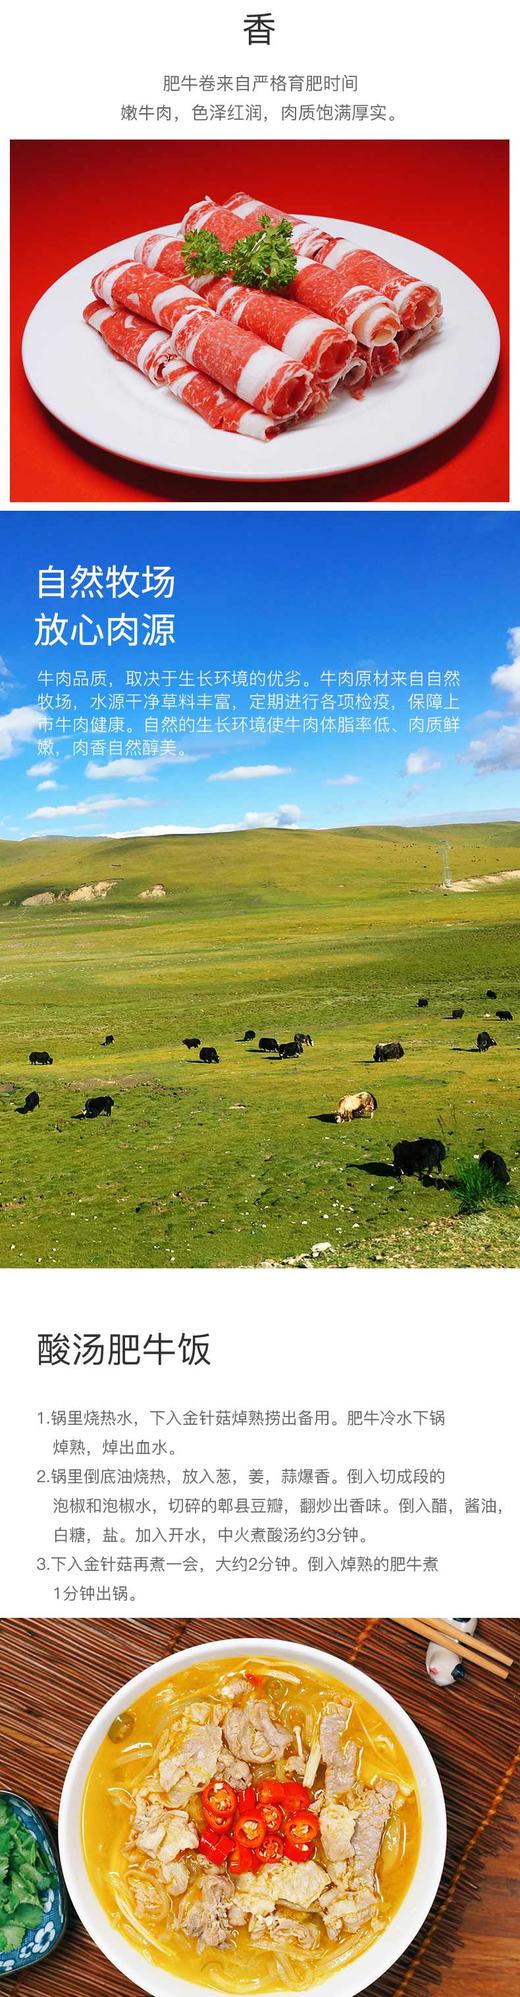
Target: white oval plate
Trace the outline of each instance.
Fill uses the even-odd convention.
[[[112,1696],[88,1727],[76,1749],[65,1780],[59,1811],[59,1844],[61,1864],[70,1897],[85,1928],[106,1958],[150,1997],[192,1997],[203,1989],[146,1960],[111,1923],[91,1884],[84,1859],[81,1828],[83,1793],[92,1762],[115,1716],[147,1690],[191,1665],[238,1656],[263,1656],[328,1672],[369,1701],[394,1730],[411,1763],[421,1804],[421,1841],[415,1870],[403,1901],[382,1935],[364,1953],[319,1986],[332,1997],[357,1997],[396,1962],[414,1939],[425,1919],[437,1892],[445,1860],[447,1826],[444,1798],[439,1777],[427,1744],[404,1708],[377,1682],[337,1657],[291,1641],[237,1638],[211,1642],[180,1651],[149,1666]]]
[[[201,477],[252,482],[300,479],[352,471],[393,457],[428,442],[454,425],[475,406],[492,380],[499,359],[500,337],[496,318],[485,296],[460,269],[432,251],[388,232],[330,217],[310,217],[333,235],[343,234],[384,256],[390,262],[439,287],[445,310],[440,332],[391,373],[373,385],[361,402],[339,391],[321,416],[266,443],[213,431],[196,414],[175,400],[166,387],[156,388],[125,363],[119,363],[82,318],[94,273],[133,254],[134,237],[109,245],[66,272],[39,300],[26,325],[22,348],[23,365],[32,389],[52,415],[91,444],[149,467]]]

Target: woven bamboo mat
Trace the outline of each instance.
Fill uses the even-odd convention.
[[[515,1666],[507,1682],[497,1681],[471,1666],[462,1685],[439,1692],[425,1676],[423,1642],[386,1621],[176,1621],[140,1620],[4,1622],[0,1630],[0,1716],[2,1748],[0,1783],[24,1794],[55,1823],[65,1768],[85,1727],[101,1705],[126,1679],[163,1655],[216,1637],[285,1637],[307,1642],[364,1668],[400,1699],[425,1735],[440,1772],[448,1810],[448,1857],[437,1901],[417,1941],[393,1970],[371,1987],[375,1997],[465,1997],[509,1997],[520,1980],[520,1834],[519,1733],[520,1623],[484,1621],[480,1633],[515,1656]],[[71,1997],[128,1997],[133,1988],[96,1950],[72,1914],[67,1938],[49,1962],[16,1978],[17,1997]]]

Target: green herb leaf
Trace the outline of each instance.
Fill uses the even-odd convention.
[[[38,1927],[42,1921],[43,1915],[42,1907],[38,1901],[29,1901],[23,1903],[17,1908],[16,1917],[18,1921],[23,1922],[25,1931]]]
[[[276,224],[266,215],[262,215],[259,230],[238,240],[233,246],[230,256],[230,270],[235,283],[270,291],[282,291],[290,285],[296,273],[297,264],[291,241],[292,225],[288,218],[284,218]]]
[[[33,1835],[21,1821],[16,1812],[2,1800],[0,1811],[0,1950],[11,1950],[19,1947],[27,1931],[38,1926],[43,1916],[41,1901],[49,1886],[56,1883],[55,1869]]]
[[[207,275],[218,277],[226,273],[229,268],[229,257],[222,249],[217,238],[210,230],[189,231],[181,248],[187,277]]]
[[[0,1926],[0,1951],[16,1950],[20,1945],[24,1938],[25,1929],[22,1923],[14,1921],[8,1921],[2,1926]]]
[[[275,224],[267,215],[263,215],[258,229],[235,243],[229,253],[224,251],[213,232],[204,229],[189,232],[182,247],[187,278],[206,275],[218,277],[229,273],[236,284],[267,291],[284,291],[291,283],[296,273],[297,264],[291,241],[292,224],[287,217]]]

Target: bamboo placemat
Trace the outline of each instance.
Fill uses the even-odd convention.
[[[440,1692],[425,1675],[423,1642],[389,1622],[361,1621],[177,1620],[5,1621],[0,1630],[0,1714],[2,1738],[1,1785],[20,1791],[55,1822],[66,1766],[85,1727],[101,1705],[126,1679],[163,1655],[218,1637],[282,1637],[305,1641],[359,1666],[384,1684],[403,1703],[425,1735],[439,1770],[448,1810],[448,1856],[436,1903],[418,1939],[396,1967],[371,1987],[375,1997],[468,1997],[509,1997],[520,1969],[520,1830],[519,1735],[520,1623],[485,1620],[480,1633],[516,1657],[508,1682],[495,1681],[471,1666],[463,1683]],[[95,1949],[72,1913],[68,1937],[49,1962],[16,1978],[17,1997],[70,1997],[127,1997],[134,1988]]]

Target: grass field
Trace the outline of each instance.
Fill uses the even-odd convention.
[[[333,1247],[316,1265],[402,1266],[516,1265],[520,1259],[520,961],[518,941],[519,881],[506,880],[463,895],[442,892],[441,843],[448,837],[453,879],[520,869],[520,825],[506,823],[437,829],[258,832],[221,836],[119,841],[48,840],[0,844],[0,1261],[11,1266],[223,1266],[281,1262],[327,1240]],[[448,1151],[447,1174],[461,1155],[492,1146],[506,1157],[512,1180],[508,1205],[462,1218],[457,1192],[395,1180],[375,1168],[389,1164],[397,1138],[441,1135]],[[284,1039],[308,1030],[316,1044],[297,1061],[281,1063],[239,1043],[248,1027]],[[379,1105],[373,1120],[340,1127],[327,1120],[344,1092],[372,1087]],[[114,883],[105,902],[22,907],[24,897],[47,891],[59,896],[101,879]],[[116,1098],[111,1120],[75,1121],[87,1094],[108,1091]],[[376,1040],[396,1037],[404,1042],[405,1060],[376,1068],[371,1059]],[[217,1047],[221,1065],[205,1068],[181,1046],[190,1033]],[[31,1117],[14,1114],[28,1090],[37,1087],[42,1105]],[[481,1057],[475,1051],[476,1033],[486,1024],[499,1045]],[[54,1067],[34,1071],[28,1061],[30,1049],[49,1049]],[[153,903],[137,897],[158,882],[167,894]],[[495,1020],[496,1005],[511,1008],[513,1024]],[[465,1004],[462,1022],[449,1018],[455,1004]],[[106,1031],[114,1034],[114,1047],[100,1047]],[[497,991],[497,1003],[484,999],[488,984]],[[428,1010],[416,1009],[420,994],[428,995]]]

